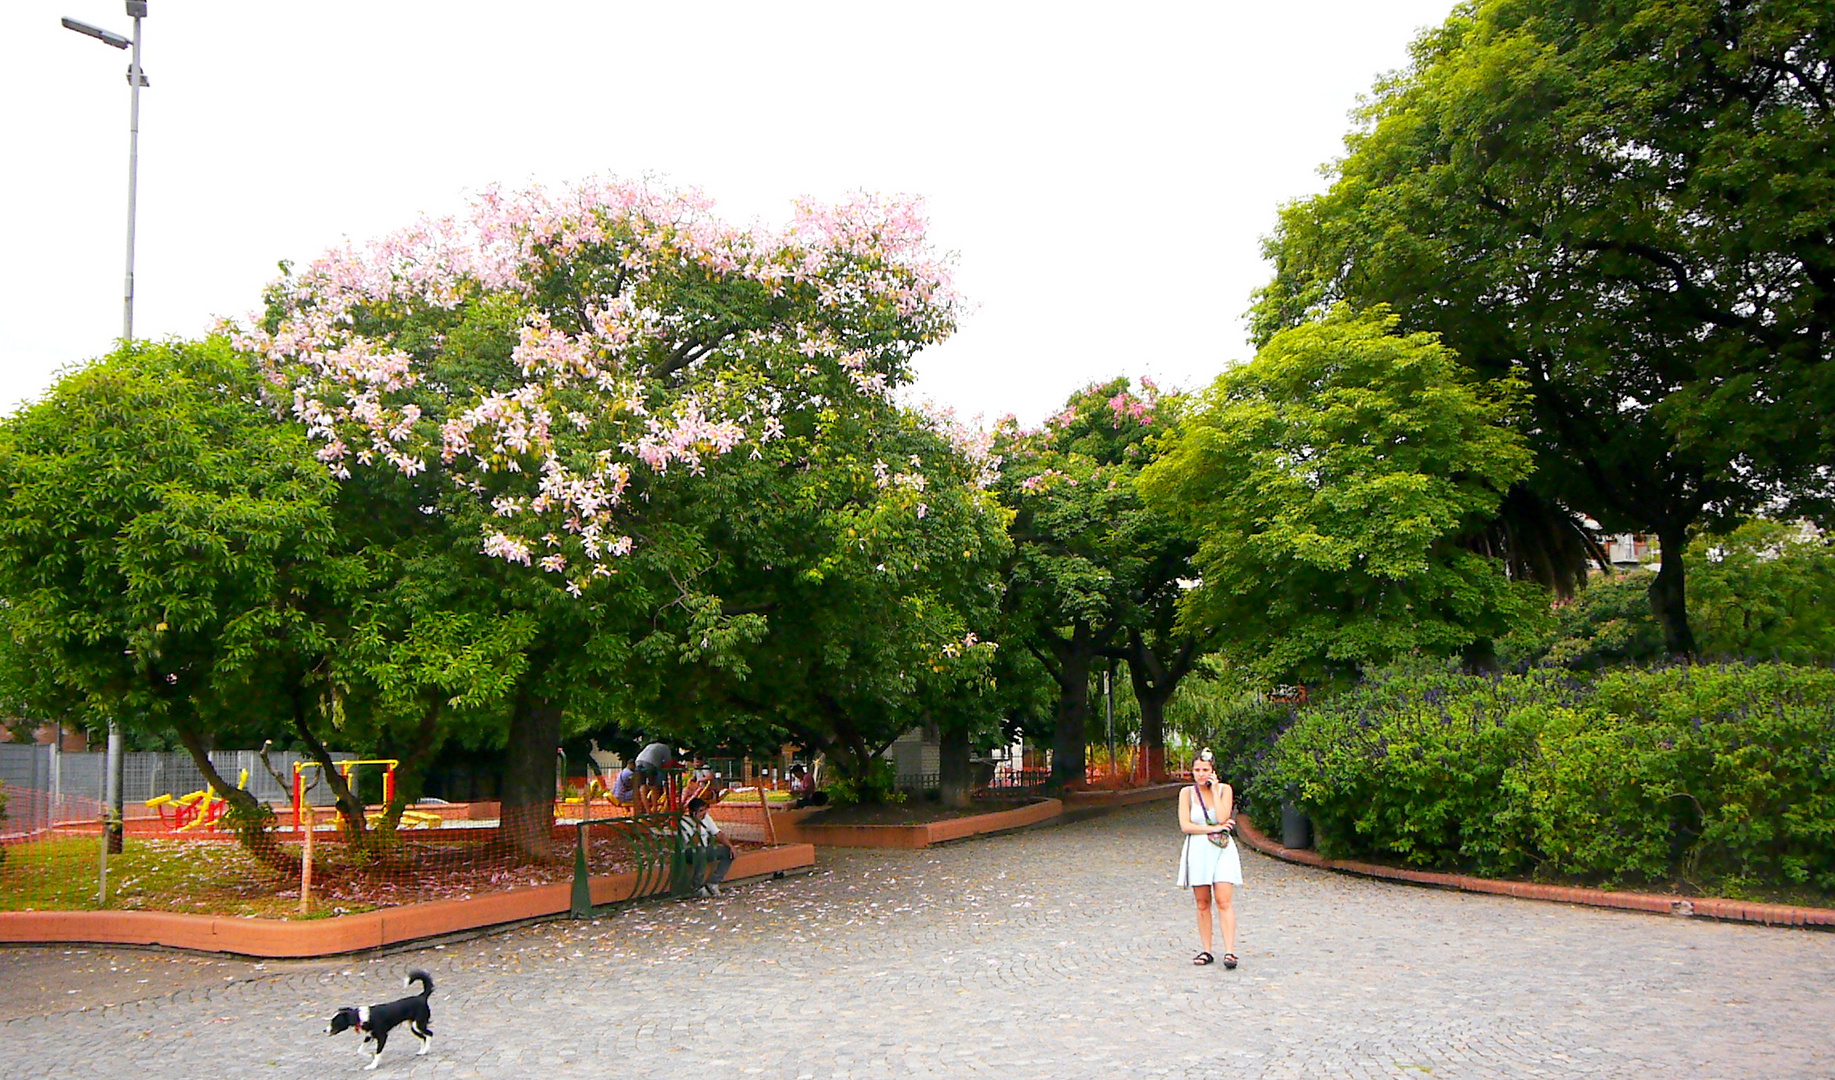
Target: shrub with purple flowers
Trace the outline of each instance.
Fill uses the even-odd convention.
[[[1735,893],[1754,886],[1804,887],[1835,896],[1835,670],[1770,664],[1618,669],[1584,679],[1565,672],[1535,669],[1524,675],[1472,676],[1446,671],[1385,671],[1302,715],[1267,758],[1252,788],[1261,806],[1289,798],[1311,814],[1321,851],[1493,874],[1539,873],[1621,884],[1683,880],[1699,888]]]

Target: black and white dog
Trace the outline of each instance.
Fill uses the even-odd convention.
[[[389,1003],[360,1007],[348,1007],[338,1010],[330,1020],[326,1029],[327,1035],[335,1035],[353,1027],[364,1035],[361,1045],[366,1053],[374,1053],[367,1070],[376,1069],[391,1029],[406,1022],[411,1033],[422,1041],[418,1054],[428,1053],[431,1038],[429,998],[434,988],[432,977],[423,970],[413,969],[404,980],[404,988],[420,981],[421,989],[419,993]],[[372,1052],[367,1047],[372,1041],[375,1045]]]

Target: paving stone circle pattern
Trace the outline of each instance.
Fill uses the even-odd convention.
[[[990,1076],[1008,1078],[1673,1077],[1784,1080],[1835,1077],[1835,934],[1606,911],[1425,889],[1347,877],[1244,853],[1246,886],[1238,892],[1241,968],[1198,967],[1191,895],[1173,887],[1178,838],[1169,802],[1080,821],[919,851],[823,851],[812,873],[734,886],[719,898],[652,902],[613,910],[593,922],[550,922],[375,956],[279,963],[118,948],[0,948],[0,1078],[313,1078],[357,1074],[367,1062],[354,1036],[321,1033],[333,1010],[397,998],[405,970],[423,966],[436,977],[432,1052],[398,1029],[374,1077],[779,1077],[791,1080]]]

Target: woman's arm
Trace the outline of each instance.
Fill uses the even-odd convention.
[[[1231,821],[1234,815],[1233,794],[1233,788],[1227,784],[1219,783],[1220,792],[1218,799],[1218,810],[1217,814],[1219,822],[1227,823]]]
[[[1179,809],[1179,816],[1181,832],[1191,835],[1203,835],[1220,831],[1222,825],[1212,826],[1191,822],[1191,803],[1194,788],[1188,786],[1180,792]],[[1227,819],[1219,818],[1220,822]]]

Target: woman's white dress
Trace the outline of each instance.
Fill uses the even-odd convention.
[[[1177,883],[1178,887],[1185,888],[1219,883],[1242,884],[1241,864],[1235,840],[1226,848],[1220,848],[1203,835],[1187,834],[1184,838]],[[1190,801],[1190,817],[1193,824],[1206,825],[1207,819],[1194,787]],[[1214,817],[1218,808],[1212,799],[1211,812]]]

